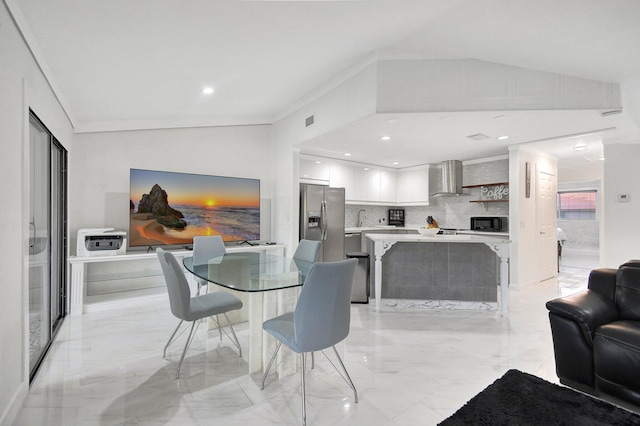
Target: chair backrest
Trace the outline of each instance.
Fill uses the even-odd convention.
[[[223,255],[227,252],[222,238],[219,234],[214,236],[195,236],[193,239],[193,264],[196,265],[206,264],[208,260],[214,257]]]
[[[302,288],[294,313],[294,324],[297,345],[303,353],[325,349],[338,343],[348,336],[350,325],[351,290],[357,262],[357,258],[343,261],[320,263],[315,263],[312,267]]]
[[[156,252],[160,262],[165,279],[166,284],[169,297],[171,310],[174,316],[180,319],[184,320],[189,310],[191,295],[189,285],[181,267],[174,255],[160,248],[156,248]]]
[[[299,243],[293,256],[293,259],[301,260],[312,263],[315,263],[318,259],[321,247],[321,241],[315,241],[302,239]]]
[[[618,319],[636,321],[640,321],[640,265],[637,260],[627,262],[621,265],[617,271],[616,278],[617,284],[615,294],[615,301],[618,312]]]

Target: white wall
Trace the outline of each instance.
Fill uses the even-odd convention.
[[[558,170],[558,183],[595,181],[602,180],[604,176],[604,161],[594,162],[588,164],[569,167],[563,167],[560,162]]]
[[[640,215],[640,145],[612,144],[604,146],[605,153],[604,208],[604,233],[602,245],[603,249],[603,266],[615,268],[629,259],[640,259],[640,226],[638,226]],[[620,194],[630,194],[630,201],[625,203],[617,201]]]
[[[0,269],[2,273],[0,288],[0,311],[2,315],[0,330],[0,424],[9,424],[15,416],[28,390],[28,271],[26,267],[28,254],[28,204],[27,200],[28,170],[28,110],[30,106],[57,138],[67,149],[71,149],[71,125],[26,46],[4,3],[0,3],[0,100],[0,140],[2,144],[2,154],[0,158],[0,196],[3,201],[3,219],[0,223],[0,231],[2,238],[0,245]]]
[[[76,134],[74,138],[76,149],[70,161],[69,183],[69,220],[73,247],[71,253],[75,253],[75,236],[79,228],[96,227],[113,227],[127,231],[129,223],[129,169],[134,168],[261,179],[261,239],[271,239],[271,214],[272,180],[270,125],[245,126],[211,127]]]

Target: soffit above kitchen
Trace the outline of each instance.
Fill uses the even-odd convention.
[[[298,144],[302,153],[327,157],[347,159],[351,161],[400,168],[428,163],[433,164],[452,159],[469,160],[508,154],[509,145],[529,144],[559,158],[576,157],[570,143],[589,143],[589,151],[581,154],[582,158],[590,156],[597,161],[602,152],[602,140],[621,143],[630,142],[626,135],[637,134],[637,129],[622,110],[619,85],[483,61],[465,60],[409,60],[379,61],[304,108],[314,121],[298,136],[306,141]]]

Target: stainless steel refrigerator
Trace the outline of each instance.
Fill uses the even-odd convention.
[[[326,186],[307,184],[300,184],[300,239],[322,241],[322,247],[319,260],[323,262],[345,260],[344,240],[345,236],[345,188],[335,188]]]

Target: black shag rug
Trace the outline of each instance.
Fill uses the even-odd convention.
[[[469,401],[449,418],[440,423],[441,426],[472,425],[537,425],[574,425],[578,426],[593,425],[640,425],[640,415],[631,412],[565,387],[550,383],[535,376],[515,370],[510,370],[504,375]]]

